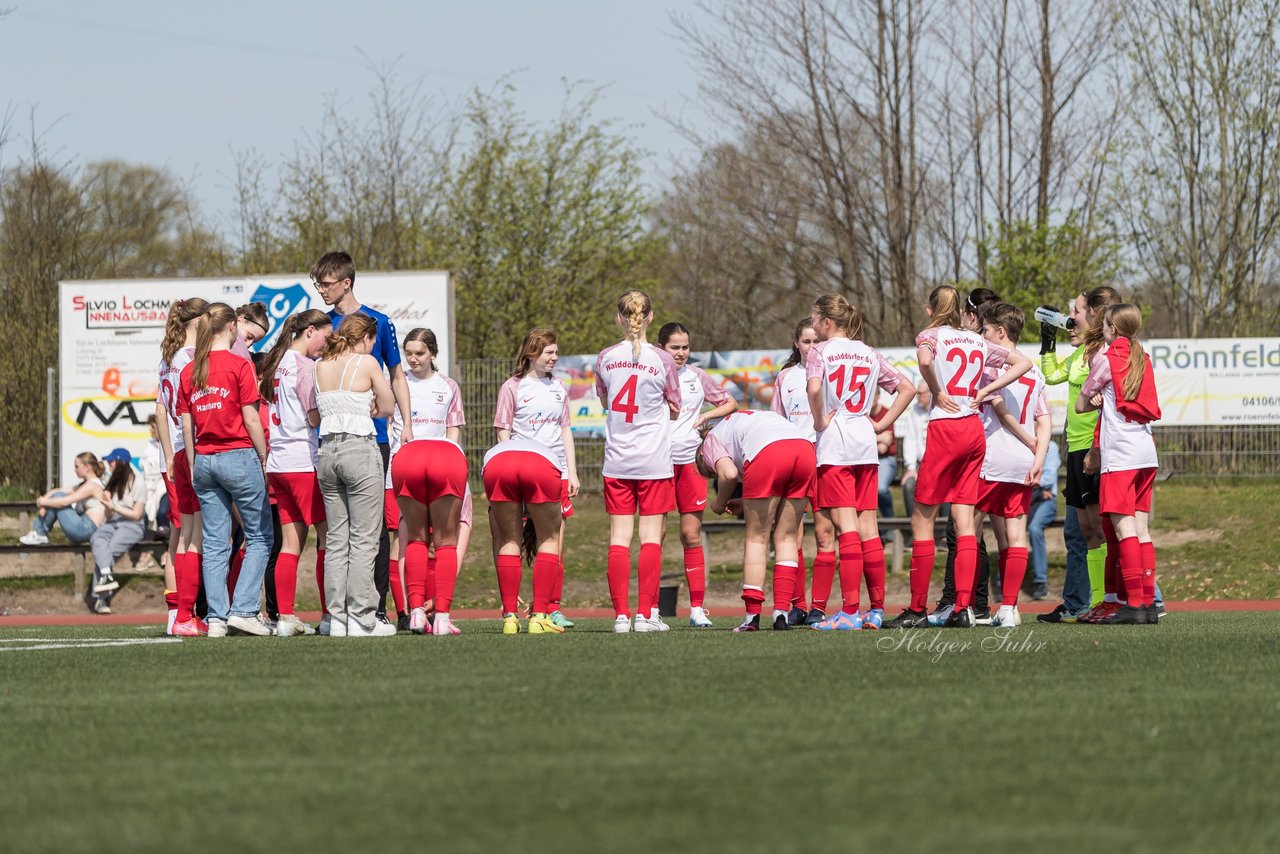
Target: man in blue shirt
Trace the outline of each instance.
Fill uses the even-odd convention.
[[[403,427],[401,434],[401,443],[412,441],[409,392],[406,376],[402,367],[399,346],[394,325],[386,315],[360,303],[354,293],[355,266],[352,257],[344,252],[330,252],[321,257],[312,268],[311,278],[324,303],[333,307],[329,314],[335,330],[339,328],[345,317],[358,312],[374,318],[377,323],[377,333],[372,355],[388,373]],[[374,582],[380,598],[377,620],[387,622],[386,599],[390,584],[390,552],[388,532],[384,526],[379,542],[379,549],[374,569]],[[377,441],[382,458],[384,474],[389,465],[390,453],[386,419],[377,417],[374,421]],[[398,613],[398,622],[403,622],[407,629],[407,615]]]

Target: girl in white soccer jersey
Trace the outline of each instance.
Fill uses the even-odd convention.
[[[709,628],[712,624],[703,607],[705,594],[705,559],[701,538],[702,520],[708,497],[707,480],[698,470],[696,460],[702,425],[737,410],[737,401],[701,369],[688,364],[690,349],[690,333],[682,323],[670,322],[660,328],[657,343],[671,356],[678,368],[682,401],[680,416],[672,427],[672,446],[676,503],[680,516],[680,533],[684,554],[685,573],[690,597],[690,626]],[[649,615],[652,620],[660,619],[655,606]],[[702,412],[707,403],[714,408]]]
[[[804,528],[802,519],[798,542],[798,570],[793,607],[787,619],[792,626],[804,623],[814,625],[827,618],[825,612],[837,565],[835,528],[829,513],[820,510],[815,493],[810,503],[816,546],[812,580],[813,611],[806,611],[804,591],[806,567],[802,544]],[[818,339],[811,315],[802,319],[794,329],[792,353],[776,376],[770,410],[785,417],[800,429],[816,447],[817,437],[810,408],[805,362],[809,352]]]
[[[498,441],[502,443],[513,437],[537,442],[550,451],[556,461],[561,477],[561,524],[554,554],[557,564],[548,602],[547,619],[557,629],[572,628],[574,624],[563,613],[561,607],[564,577],[563,549],[564,521],[574,513],[572,502],[580,487],[576,466],[576,454],[570,423],[568,390],[553,373],[559,355],[557,334],[553,328],[535,327],[528,332],[518,353],[512,375],[499,390],[494,420]],[[496,567],[501,595],[504,634],[518,634],[518,595],[522,571],[519,550],[506,553],[495,550]]]
[[[461,428],[465,423],[461,391],[454,380],[438,371],[434,360],[439,351],[435,332],[426,328],[415,328],[406,335],[401,344],[406,366],[412,441],[402,445],[399,440],[403,428],[400,412],[394,412],[388,429],[394,439],[393,461],[407,447],[420,440],[443,440],[461,447]],[[437,559],[431,555],[426,539],[399,535],[397,558],[391,566],[391,582],[398,609],[402,607],[401,597],[407,595],[410,631],[416,634],[433,633],[435,620],[428,621],[427,604],[435,608],[437,596]],[[472,523],[472,504],[469,487],[464,489],[456,536],[456,566],[461,566],[469,540]],[[388,527],[395,532],[401,527],[398,505],[394,517],[388,517]],[[456,634],[450,622],[445,628]],[[403,577],[403,592],[397,590]]]
[[[602,469],[605,506],[610,518],[610,541],[607,570],[611,598],[616,612],[614,631],[622,634],[632,630],[629,614],[630,547],[637,511],[639,515],[639,603],[634,629],[640,632],[664,631],[667,625],[649,617],[655,602],[661,572],[662,544],[667,514],[675,508],[671,443],[671,422],[679,415],[681,403],[678,370],[670,354],[644,342],[652,317],[651,299],[641,291],[629,290],[618,299],[616,319],[625,336],[623,341],[600,352],[595,366],[596,390],[605,412],[605,451]]]
[[[986,440],[986,450],[980,474],[978,510],[990,516],[999,549],[1002,603],[991,625],[1008,627],[1020,625],[1021,619],[1016,607],[1028,560],[1027,518],[1034,489],[1038,486],[1052,431],[1052,422],[1045,393],[1045,379],[1034,365],[1027,373],[986,401],[981,412]],[[988,342],[1012,350],[1021,336],[1024,319],[1023,311],[1009,304],[996,302],[981,306],[982,334]],[[998,374],[990,370],[984,373],[984,382],[989,383]],[[975,529],[981,529],[980,515],[975,521]]]
[[[1100,410],[1099,433],[1101,460],[1099,511],[1109,519],[1117,537],[1121,574],[1127,598],[1126,605],[1096,622],[1107,624],[1154,624],[1158,622],[1155,594],[1156,553],[1148,528],[1154,482],[1158,464],[1151,423],[1161,418],[1151,361],[1136,338],[1142,323],[1141,311],[1130,303],[1106,307],[1101,328],[1106,349],[1094,356],[1087,379],[1074,406],[1078,413]]]
[[[837,531],[842,607],[837,613],[812,625],[820,631],[878,629],[883,624],[885,559],[876,524],[879,467],[876,434],[887,431],[909,405],[915,393],[908,378],[897,371],[883,356],[861,340],[862,322],[861,312],[841,295],[831,294],[822,297],[813,305],[813,323],[819,341],[809,350],[806,361],[807,389],[817,441],[817,503],[832,520]],[[874,422],[870,417],[877,387],[897,395],[882,419]],[[865,570],[871,608],[864,614],[860,611],[860,590]]]
[[[174,616],[170,631],[181,636],[197,636],[207,631],[207,626],[194,615],[201,577],[202,521],[186,453],[181,420],[178,410],[178,392],[182,369],[192,361],[198,327],[210,304],[206,300],[194,296],[171,303],[158,367],[157,418],[165,427],[158,431],[162,448],[162,470],[168,495],[171,530],[168,567],[166,571],[166,588],[174,590],[173,603]]]
[[[327,313],[312,308],[288,318],[262,367],[259,391],[269,410],[267,479],[278,510],[282,545],[276,561],[274,577],[278,611],[277,636],[310,635],[314,630],[295,615],[298,564],[310,527],[315,526],[317,540],[315,575],[322,600],[327,529],[325,507],[316,472],[320,417],[316,401],[315,364],[333,328]]]
[[[745,523],[743,599],[746,615],[743,623],[734,632],[757,632],[765,596],[763,586],[771,531],[775,550],[773,629],[790,630],[787,616],[793,594],[798,555],[799,524],[805,505],[815,488],[816,460],[813,445],[800,428],[773,412],[740,411],[727,416],[708,432],[697,459],[703,476],[717,478],[717,493],[711,509],[723,514],[739,482],[742,486],[742,500]]]
[[[1031,362],[1017,351],[989,343],[973,329],[964,328],[959,293],[952,286],[939,286],[931,292],[926,308],[931,324],[916,337],[919,369],[933,396],[925,454],[919,469],[912,523],[911,604],[896,618],[883,624],[888,628],[927,627],[929,584],[935,558],[935,525],[940,504],[949,502],[957,530],[955,606],[945,625],[964,628],[974,625],[971,603],[977,560],[977,544],[974,509],[978,499],[979,476],[985,452],[985,435],[976,411],[983,399],[1018,380],[1032,368]],[[998,369],[1010,366],[988,385],[982,386],[984,368]]]

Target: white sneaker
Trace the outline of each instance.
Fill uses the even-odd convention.
[[[649,619],[650,622],[655,623],[661,627],[659,631],[670,631],[670,626],[661,620],[659,609],[657,607],[653,607],[650,612]]]
[[[613,633],[630,633],[632,629],[630,618],[624,615],[618,615],[613,626]]]
[[[365,629],[356,619],[348,619],[345,629],[346,637],[358,638],[395,636],[396,632],[394,624],[375,620],[373,629]]]
[[[713,624],[705,608],[700,607],[692,607],[690,611],[689,625],[692,627],[700,627],[704,628],[713,627]]]
[[[112,591],[118,589],[120,585],[109,569],[100,569],[97,582],[93,586],[93,593],[103,593]]]
[[[662,632],[670,629],[660,621],[637,615],[634,622],[634,626],[633,630],[636,632]]]
[[[293,614],[281,614],[276,626],[276,635],[280,637],[288,637],[297,635],[302,636],[314,634],[314,629],[308,624],[302,621]]]
[[[453,623],[448,613],[436,613],[433,620],[432,633],[437,636],[449,636],[462,634],[460,629]]]
[[[257,636],[272,636],[272,631],[259,614],[248,617],[232,615],[227,619],[227,628],[229,632]]]
[[[317,628],[317,634],[321,636],[329,636],[330,632],[331,618],[329,614],[325,613],[322,617]]]
[[[208,629],[207,633],[207,637],[212,638],[223,638],[227,636],[227,622],[214,618],[210,618],[207,622]]]
[[[1001,605],[997,611],[990,624],[993,627],[1003,627],[1007,628],[1016,627],[1021,625],[1020,615],[1015,606],[1007,605]]]
[[[328,637],[348,637],[348,624],[346,620],[340,619],[334,619],[330,618]]]
[[[18,539],[19,543],[25,545],[47,545],[49,541],[47,536],[36,531],[32,530]]]
[[[427,631],[427,621],[425,609],[419,607],[412,610],[410,614],[409,625],[411,633],[418,635],[424,635]]]

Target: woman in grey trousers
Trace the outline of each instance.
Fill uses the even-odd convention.
[[[133,470],[131,455],[126,449],[116,448],[103,458],[111,469],[111,474],[102,492],[101,500],[106,512],[105,520],[92,534],[89,541],[95,564],[93,591],[95,598],[93,606],[95,613],[104,614],[110,613],[109,601],[120,586],[112,572],[115,561],[142,539],[144,532],[143,520],[147,493],[144,479]]]
[[[324,574],[326,609],[319,631],[332,637],[370,637],[396,634],[394,625],[375,620],[378,598],[374,583],[374,567],[383,518],[385,479],[372,418],[389,416],[394,406],[394,395],[377,362],[370,356],[377,334],[377,323],[372,317],[358,312],[345,316],[340,327],[331,334],[316,367],[317,408],[321,418],[317,472],[328,521]]]

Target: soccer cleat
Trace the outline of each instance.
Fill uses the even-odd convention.
[[[866,630],[877,630],[882,628],[884,619],[883,617],[884,613],[882,608],[874,608],[865,612],[862,616],[862,628]]]
[[[973,612],[972,608],[967,607],[962,609],[954,609],[952,613],[944,625],[947,628],[971,628],[975,625]]]
[[[112,591],[118,589],[120,585],[111,572],[107,570],[100,570],[98,581],[93,584],[93,593],[103,593]]]
[[[1064,618],[1070,614],[1070,613],[1065,603],[1061,603],[1050,612],[1037,615],[1037,621],[1044,623],[1058,623],[1067,621]]]
[[[804,623],[809,626],[813,626],[821,622],[826,619],[826,614],[822,609],[814,607],[810,610],[807,615]]]
[[[615,619],[613,626],[613,633],[630,633],[632,630],[631,621],[629,617],[625,615],[618,615]]]
[[[776,612],[772,621],[772,628],[775,630],[790,630],[792,627],[789,621],[787,612]]]
[[[180,637],[199,637],[203,634],[197,625],[195,620],[188,620],[190,621],[175,622],[171,634]]]
[[[214,618],[208,620],[207,638],[223,638],[227,636],[227,622]]]
[[[432,633],[437,636],[450,636],[462,634],[460,630],[452,621],[448,613],[436,613],[434,617],[432,628]]]
[[[743,623],[733,629],[733,633],[757,632],[760,628],[760,614],[747,615]]]
[[[430,626],[424,609],[420,607],[412,609],[408,617],[408,629],[412,634],[421,635],[430,633]]]
[[[1147,624],[1158,624],[1161,616],[1161,606],[1154,603],[1145,607],[1147,614]]]
[[[1090,610],[1085,616],[1080,619],[1080,622],[1092,624],[1098,624],[1104,619],[1113,615],[1119,611],[1122,606],[1117,602],[1110,602],[1104,601]]]
[[[520,633],[520,625],[518,615],[510,612],[502,614],[502,633],[505,635],[514,635]]]
[[[923,610],[916,611],[909,608],[904,610],[896,617],[883,622],[883,629],[902,629],[925,628],[930,627],[929,615]]]
[[[1020,615],[1015,606],[1007,605],[1001,605],[991,622],[991,626],[1008,628],[1020,626],[1021,622]]]
[[[807,617],[807,613],[804,609],[797,607],[793,607],[787,614],[787,621],[790,626],[796,626],[803,625],[806,621]]]
[[[194,617],[194,622],[202,635],[207,635],[209,628],[208,624],[203,620],[198,617]]]
[[[978,609],[970,608],[973,624],[986,626],[992,624],[992,617],[989,609]]]
[[[1146,606],[1130,606],[1126,604],[1107,616],[1097,620],[1098,624],[1105,625],[1144,625],[1148,623]]]
[[[822,631],[838,631],[861,630],[863,626],[861,616],[856,613],[851,614],[841,610],[811,627],[815,630]]]
[[[954,611],[954,607],[951,603],[941,606],[928,615],[928,625],[937,627],[944,626]]]
[[[661,617],[658,608],[655,607],[650,610],[649,620],[654,623],[658,624],[661,627],[657,630],[659,631],[665,632],[670,630],[670,626],[661,620]]]
[[[272,631],[259,614],[246,617],[235,615],[229,617],[226,624],[229,633],[243,634],[257,636],[272,636]]]
[[[706,609],[700,606],[695,606],[690,609],[689,625],[692,627],[709,628],[713,626],[713,624]]]
[[[314,629],[308,624],[302,621],[293,614],[282,614],[276,624],[275,634],[280,637],[303,636],[314,634]]]
[[[396,626],[397,632],[405,632],[410,631],[410,618],[408,613],[398,613],[397,615]]]
[[[1153,602],[1152,608],[1154,608],[1158,618],[1162,618],[1166,616],[1167,610],[1163,601]]]
[[[528,634],[560,634],[565,632],[564,628],[556,625],[547,615],[539,614],[534,614],[530,619],[528,625]]]
[[[657,620],[637,614],[635,618],[633,631],[643,633],[657,633],[669,630],[669,627]],[[615,622],[615,630],[617,628]]]
[[[574,628],[575,624],[563,614],[561,610],[557,609],[548,615],[548,619],[556,626],[562,629],[569,629]]]
[[[101,615],[108,615],[112,613],[109,603],[109,600],[105,598],[96,598],[94,605],[94,613]]]
[[[36,545],[47,545],[49,541],[47,536],[36,531],[32,530],[18,539],[18,542],[23,545],[35,546]]]

